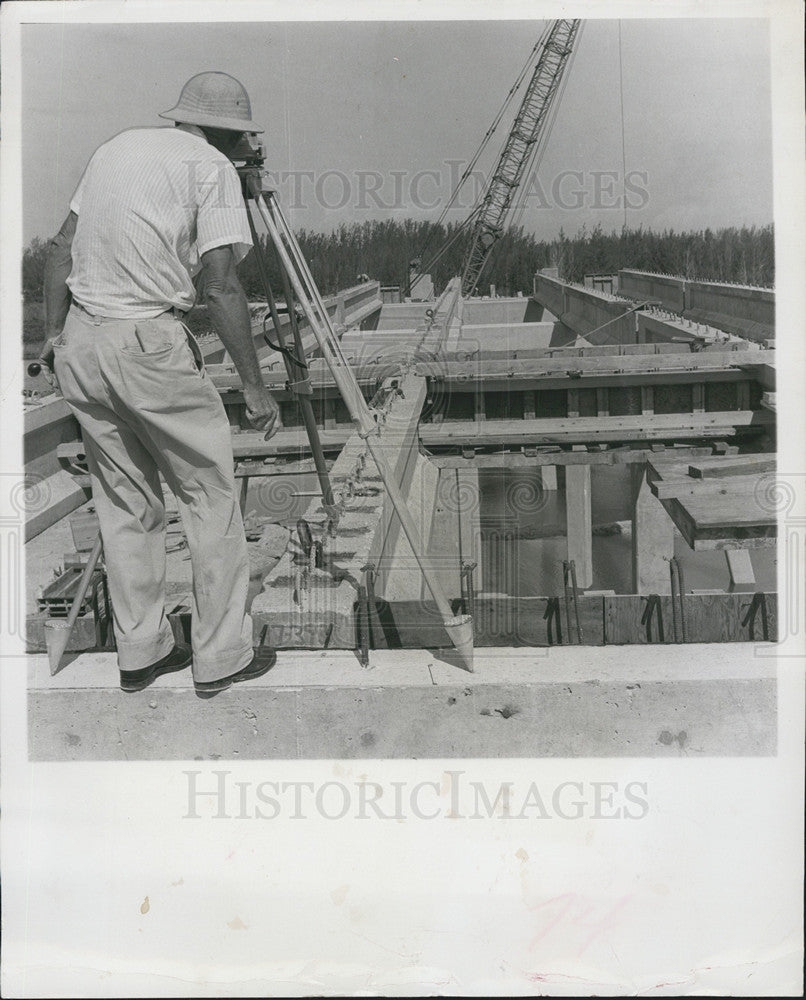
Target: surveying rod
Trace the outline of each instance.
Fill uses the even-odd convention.
[[[269,191],[271,210],[267,207],[265,195],[255,200],[262,219],[294,287],[295,292],[359,433],[365,441],[426,582],[443,619],[443,623],[464,667],[473,671],[473,643],[472,620],[468,615],[455,616],[436,576],[426,562],[419,533],[377,437],[378,428],[342,352],[323,302],[293,233],[285,221],[274,193]],[[319,318],[306,290],[305,283],[314,299]]]

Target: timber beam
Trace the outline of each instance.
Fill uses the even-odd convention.
[[[420,427],[420,438],[427,448],[464,446],[558,444],[660,441],[667,440],[677,441],[728,437],[739,434],[750,434],[767,430],[774,425],[774,415],[767,411],[738,410],[734,411],[599,417],[552,418],[528,420],[445,421],[438,425],[424,423]]]
[[[724,456],[703,460],[695,465],[652,458],[647,464],[647,478],[651,491],[660,502],[691,548],[697,551],[714,549],[775,547],[777,522],[775,506],[766,496],[763,480],[771,475],[764,459],[773,460],[774,456],[747,455],[743,456]],[[691,473],[703,467],[713,473],[703,478]],[[722,467],[725,474],[713,474]]]

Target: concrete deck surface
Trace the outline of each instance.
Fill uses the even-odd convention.
[[[777,746],[777,690],[772,646],[749,644],[680,646],[676,647],[584,647],[479,649],[472,675],[452,663],[452,651],[405,650],[372,651],[372,667],[363,669],[351,651],[280,651],[276,666],[261,679],[235,686],[207,701],[196,698],[189,670],[161,678],[143,692],[126,695],[118,689],[115,654],[81,654],[51,678],[45,656],[29,656],[29,752],[31,760],[354,759],[484,757],[677,757],[775,755]]]

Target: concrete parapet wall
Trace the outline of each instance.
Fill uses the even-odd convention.
[[[323,300],[326,311],[337,330],[359,325],[381,309],[382,301],[379,281],[372,281],[351,287]],[[253,339],[261,360],[265,362],[267,349],[263,335],[264,323],[271,339],[275,339],[267,305],[262,303],[250,305]],[[226,354],[225,348],[217,336],[212,335],[201,340],[201,345],[206,364],[222,363]],[[299,323],[306,354],[309,358],[318,355],[319,351],[316,340],[305,318],[301,316]],[[291,332],[285,306],[279,306],[283,334],[290,340]],[[276,361],[280,362],[280,355],[272,352]]]
[[[686,315],[693,320],[711,325],[756,342],[763,342],[775,337],[775,294],[773,290],[708,282],[692,281],[687,283],[687,298]]]
[[[463,320],[465,324],[476,325],[492,325],[531,322],[539,319],[539,311],[532,299],[524,297],[510,297],[491,299],[465,299],[464,304]]]
[[[692,300],[719,306],[719,298],[708,299],[712,289],[731,289],[735,286],[717,286],[712,283],[692,282],[679,278],[623,270],[619,276],[620,287],[638,301],[650,300],[663,302],[662,309],[651,307],[624,315],[637,302],[567,283],[542,274],[535,275],[535,298],[558,317],[565,326],[594,345],[698,341],[705,347],[739,339],[761,342],[772,336],[772,328],[749,319],[731,318],[722,313],[681,307]],[[751,292],[774,294],[763,289],[742,289],[742,301],[758,303]],[[740,298],[731,300],[730,308],[737,310]]]
[[[772,289],[726,283],[688,279],[681,276],[664,275],[626,269],[619,272],[619,288],[622,293],[636,300],[651,299],[659,301],[662,307],[685,318],[758,343],[774,338],[775,326],[775,293]]]
[[[469,352],[480,351],[487,357],[498,355],[509,356],[518,351],[550,347],[552,343],[555,324],[550,322],[514,323],[494,324],[463,324],[457,335],[449,337],[445,346],[448,352]]]
[[[409,329],[425,321],[427,309],[433,308],[434,302],[419,302],[415,303],[382,303],[377,327],[379,331],[403,329]]]
[[[668,310],[680,313],[686,308],[685,293],[686,282],[684,278],[667,275],[663,275],[625,269],[619,271],[618,277],[619,291],[627,297],[638,300],[657,300]]]
[[[373,312],[379,311],[382,305],[382,299],[379,282],[373,281],[360,284],[339,292],[335,297],[337,303],[342,312],[342,322],[348,327],[359,323]]]
[[[566,326],[595,345],[612,343],[623,344],[636,343],[636,322],[634,314],[623,315],[631,306],[630,301],[580,286],[567,284],[543,274],[536,274],[534,284],[534,297]]]
[[[564,284],[557,278],[539,273],[534,276],[533,293],[533,298],[558,318],[563,311],[565,307],[564,292]]]
[[[760,346],[711,325],[702,325],[687,318],[670,315],[659,315],[652,311],[639,310],[635,314],[638,327],[638,343],[655,344],[673,342],[697,342],[702,350],[717,351],[741,347],[746,350],[759,350]]]

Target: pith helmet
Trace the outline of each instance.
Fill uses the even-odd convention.
[[[251,104],[246,90],[238,80],[226,73],[212,71],[198,74],[185,83],[176,106],[167,111],[160,113],[160,117],[183,123],[242,132],[264,132],[263,128],[252,121]]]

